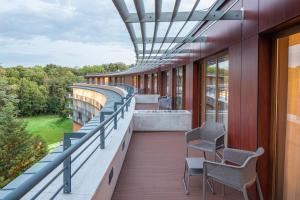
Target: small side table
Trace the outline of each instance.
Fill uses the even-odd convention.
[[[189,194],[190,176],[202,175],[203,173],[203,163],[205,159],[206,158],[200,157],[188,157],[186,158],[185,159],[185,167],[184,171],[183,182],[186,193],[187,194]],[[208,184],[212,192],[214,193],[213,186],[208,181]]]

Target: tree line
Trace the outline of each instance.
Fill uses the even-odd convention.
[[[26,125],[20,117],[44,114],[58,114],[62,116],[67,116],[66,103],[67,103],[66,96],[68,92],[68,86],[75,82],[84,81],[84,75],[87,73],[102,73],[128,69],[127,65],[120,63],[115,64],[88,66],[77,68],[71,68],[54,65],[27,67],[19,66],[8,68],[0,67],[0,189],[33,164],[47,154],[47,146],[41,137],[28,134],[26,130]]]
[[[43,114],[57,114],[64,117],[68,115],[68,111],[66,108],[67,99],[66,98],[68,91],[68,86],[75,82],[80,82],[84,81],[84,75],[91,73],[102,73],[119,71],[128,69],[129,66],[122,63],[112,63],[110,64],[87,66],[72,68],[59,66],[51,64],[44,66],[25,67],[19,66],[8,68],[0,68],[3,74],[7,79],[8,84],[16,88],[17,94],[17,99],[19,99],[17,106],[19,112],[19,116],[31,116]]]

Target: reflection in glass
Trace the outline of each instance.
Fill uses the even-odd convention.
[[[147,75],[147,93],[151,93],[151,86],[152,88],[151,83],[151,75]]]
[[[300,157],[298,154],[300,150],[300,90],[300,33],[299,33],[289,36],[288,59],[288,77],[287,84],[288,82],[287,95],[287,104],[286,129],[285,148],[284,152],[285,156],[284,163],[283,198],[285,200],[294,200],[299,199],[300,195],[300,173],[299,169],[300,161]]]
[[[218,122],[224,123],[227,129],[228,119],[228,89],[229,69],[229,63],[228,58],[229,57],[226,56],[218,58]]]
[[[208,60],[206,64],[206,121],[212,121],[212,122],[216,121],[216,84],[217,68],[217,64],[216,60]]]
[[[158,93],[157,88],[157,73],[154,73],[153,76],[153,88],[154,86],[153,90],[154,94],[157,94]]]
[[[181,110],[182,108],[183,91],[183,69],[184,68],[180,67],[176,69],[176,109]]]
[[[211,59],[206,62],[206,121],[210,121],[214,122],[216,121],[224,124],[227,129],[228,121],[228,91],[229,69],[229,63],[228,56],[227,55],[220,57]]]
[[[166,95],[170,94],[169,93],[169,85],[170,73],[171,72],[167,71],[166,78]]]
[[[142,74],[140,77],[140,89],[143,90],[144,88],[144,76]]]

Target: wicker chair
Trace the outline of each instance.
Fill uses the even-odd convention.
[[[205,200],[206,196],[206,180],[211,177],[213,180],[242,192],[245,200],[248,200],[247,187],[251,185],[256,182],[257,187],[260,199],[263,200],[263,197],[258,176],[256,170],[256,165],[258,157],[264,153],[264,149],[260,147],[256,152],[247,151],[228,148],[224,148],[223,155],[222,163],[207,161],[206,159],[203,163],[203,200]],[[227,161],[231,164],[226,164]]]
[[[190,131],[186,132],[185,137],[186,135],[186,154],[183,181],[186,193],[189,194],[189,190],[190,176],[201,175],[203,170],[202,164],[206,157],[206,152],[209,152],[213,154],[215,161],[217,156],[222,157],[217,154],[217,150],[224,147],[225,127],[222,123],[209,122],[205,122],[201,127],[194,129]],[[189,157],[189,148],[191,148],[202,151],[204,154],[204,158],[200,157]],[[213,182],[207,181],[209,185],[212,192],[214,193]],[[190,142],[197,140],[197,143],[192,143]],[[186,175],[187,177],[187,184],[186,181]]]
[[[217,155],[221,160],[221,156],[217,153],[217,150],[225,147],[224,142],[226,131],[225,133],[225,128],[224,124],[213,122],[204,122],[202,126],[194,129],[190,131],[185,133],[186,139],[186,157],[188,157],[189,149],[190,148],[202,151],[204,153],[204,157],[206,160],[206,152],[209,152],[213,154],[214,158],[215,161]],[[190,143],[195,140],[199,140],[199,142],[197,143]]]

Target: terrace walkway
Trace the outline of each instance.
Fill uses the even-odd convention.
[[[180,132],[135,132],[132,137],[131,141],[118,182],[113,195],[113,200],[166,200],[170,199],[175,200],[180,200],[184,199],[197,200],[201,199],[202,189],[202,176],[193,176],[191,179],[190,195],[185,195],[182,180],[184,165],[184,156],[185,152],[184,143],[184,133]],[[220,184],[216,183],[215,185],[217,196],[207,191],[207,199],[211,200],[224,199],[233,200],[242,199],[242,195],[238,192],[233,190],[230,188],[226,188],[225,198],[221,194]],[[202,155],[198,152],[191,152],[195,155]]]

